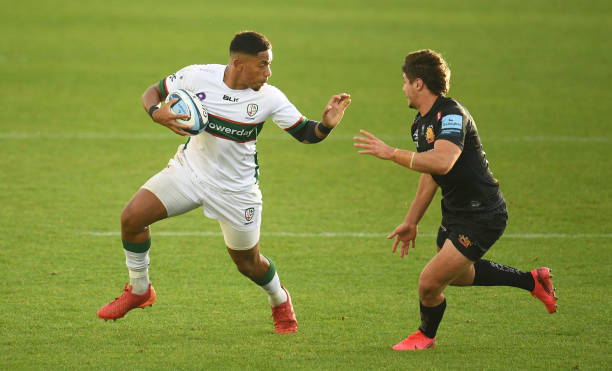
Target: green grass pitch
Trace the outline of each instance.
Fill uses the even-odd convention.
[[[329,2],[325,1],[183,2],[75,1],[53,2],[37,0],[1,4],[0,84],[0,369],[439,369],[612,369],[610,294],[606,287],[612,280],[612,178],[610,121],[611,5],[606,1],[375,1]],[[274,48],[271,83],[281,88],[303,113],[316,121],[331,94],[349,92],[354,100],[339,128],[323,144],[302,145],[268,121],[258,141],[264,208],[261,251],[275,260],[283,284],[291,291],[299,323],[298,335],[275,336],[265,294],[237,272],[226,252],[218,225],[197,211],[153,225],[151,277],[159,297],[154,307],[134,311],[115,323],[96,318],[98,308],[119,294],[128,277],[118,234],[121,209],[140,185],[165,165],[183,139],[151,121],[139,105],[144,88],[184,66],[196,63],[226,63],[228,43],[235,32],[252,28],[269,36]],[[440,219],[439,195],[422,221],[416,249],[404,260],[391,254],[391,243],[383,238],[402,220],[416,190],[418,175],[389,163],[356,154],[351,138],[363,127],[398,147],[412,149],[408,128],[416,112],[407,107],[401,88],[401,64],[406,53],[423,47],[441,51],[453,71],[449,95],[463,103],[475,118],[489,159],[509,204],[510,221],[506,234],[485,257],[526,270],[544,265],[552,268],[560,300],[558,314],[548,316],[543,305],[526,292],[510,288],[447,288],[448,305],[435,350],[420,352],[393,352],[390,348],[418,326],[417,279],[422,268],[434,253],[435,233]]]

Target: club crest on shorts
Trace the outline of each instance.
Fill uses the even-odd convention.
[[[255,208],[252,207],[250,208],[245,209],[245,213],[244,213],[246,221],[248,222],[252,221],[253,218],[255,214]]]
[[[247,107],[246,111],[249,117],[252,117],[257,113],[258,109],[258,105],[256,104],[248,104]]]
[[[466,248],[470,246],[471,242],[469,238],[466,236],[462,234],[461,233],[458,237],[458,241]]]

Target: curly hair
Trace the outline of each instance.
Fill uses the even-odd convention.
[[[230,44],[229,51],[230,49],[230,55],[234,53],[242,53],[255,56],[260,52],[265,51],[271,49],[271,45],[265,36],[257,32],[253,31],[244,31],[236,34]]]
[[[425,49],[410,53],[405,57],[405,61],[402,69],[411,83],[417,78],[420,78],[431,92],[437,95],[445,95],[448,91],[450,87],[450,78],[451,72],[442,56],[438,53],[429,49]]]

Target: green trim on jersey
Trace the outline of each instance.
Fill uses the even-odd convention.
[[[252,125],[239,123],[231,121],[209,114],[208,118],[209,122],[206,126],[205,131],[215,136],[241,143],[255,140],[263,128],[263,122]]]
[[[168,92],[166,89],[165,82],[166,78],[160,80],[159,85],[159,89],[162,95],[162,98],[166,98],[168,94]]]
[[[268,270],[264,275],[264,276],[257,280],[253,279],[253,282],[260,286],[263,286],[271,282],[274,277],[276,273],[276,270],[275,265],[272,260],[267,257],[263,256],[269,261],[270,265]]]
[[[254,160],[256,166],[255,168],[255,172],[254,176],[257,182],[258,180],[259,182],[259,170],[258,157],[258,153],[256,152],[255,151]]]
[[[140,243],[129,242],[127,241],[122,240],[123,246],[125,250],[136,253],[143,253],[149,250],[151,245],[151,240],[150,237],[147,241]]]
[[[299,131],[305,126],[308,121],[309,120],[305,117],[303,117],[303,119],[298,123],[292,127],[285,130],[288,132],[293,135],[295,133]]]

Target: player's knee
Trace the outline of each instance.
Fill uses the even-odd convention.
[[[428,301],[433,300],[439,296],[441,291],[441,285],[434,280],[426,278],[421,275],[418,286],[419,293],[419,297],[423,303],[423,301]]]
[[[121,229],[123,233],[138,233],[142,231],[146,226],[142,225],[138,220],[137,215],[133,212],[133,208],[128,205],[123,210],[121,214]]]

